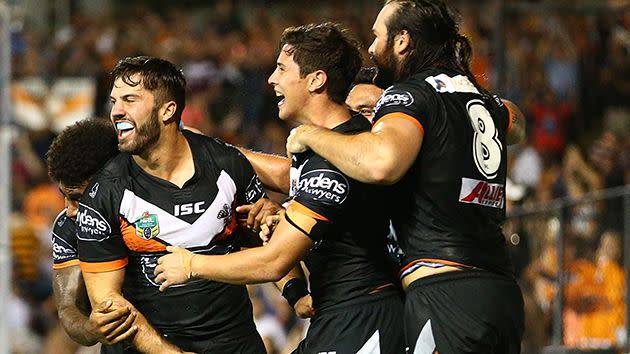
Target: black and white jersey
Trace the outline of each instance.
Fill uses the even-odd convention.
[[[165,248],[170,245],[180,246],[199,254],[223,254],[239,250],[235,206],[254,202],[265,195],[262,185],[246,158],[235,148],[218,140],[183,130],[192,151],[195,173],[181,188],[169,182],[146,173],[134,162],[131,155],[122,153],[110,161],[88,186],[79,206],[77,231],[81,270],[85,272],[104,272],[125,268],[123,293],[160,333],[180,338],[188,337],[192,346],[196,337],[230,340],[255,332],[250,302],[245,287],[200,279],[160,292],[153,276],[157,259],[166,253]],[[182,349],[197,351],[203,349],[192,347]]]
[[[69,218],[66,213],[67,209],[65,209],[59,213],[54,222],[52,234],[53,258],[53,270],[61,269],[73,266],[79,266],[79,261],[77,248],[76,227],[75,221]]]
[[[386,238],[389,232],[389,217],[385,200],[387,188],[360,183],[343,174],[329,162],[310,151],[293,155],[292,159],[290,196],[291,200],[287,208],[286,218],[293,225],[302,231],[314,241],[314,245],[305,258],[305,262],[310,272],[310,283],[314,306],[320,312],[324,309],[384,289],[390,290],[395,280],[395,274],[386,252]],[[332,130],[345,133],[354,133],[370,130],[370,124],[363,116],[355,115],[348,121]]]
[[[393,117],[408,119],[417,124],[424,134],[421,150],[411,168],[398,184],[391,204],[396,210],[393,214],[393,225],[406,257],[402,277],[422,265],[447,264],[475,267],[506,274],[512,273],[501,226],[505,218],[506,136],[510,120],[510,111],[498,98],[480,93],[467,77],[451,72],[430,68],[386,89],[376,106],[375,123]]]

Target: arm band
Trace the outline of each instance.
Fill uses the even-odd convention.
[[[282,292],[282,296],[288,301],[289,305],[293,308],[298,300],[303,297],[309,294],[306,283],[303,279],[299,278],[291,278],[284,286]]]

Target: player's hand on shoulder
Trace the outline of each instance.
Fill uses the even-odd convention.
[[[247,217],[245,221],[246,227],[255,232],[259,232],[261,229],[261,224],[264,223],[267,217],[275,215],[282,209],[281,205],[267,198],[261,198],[256,203],[252,204],[238,206],[236,209],[237,213],[243,214],[247,213]]]
[[[286,147],[289,158],[292,154],[301,153],[305,151],[309,148],[304,142],[305,136],[314,132],[321,128],[312,125],[308,125],[304,124],[291,130],[291,131],[287,139]]]
[[[308,318],[313,317],[316,313],[312,303],[312,295],[308,294],[299,299],[294,305],[294,309],[297,316],[301,318]]]
[[[179,284],[184,284],[194,277],[192,270],[192,264],[193,258],[197,255],[184,248],[173,246],[169,246],[165,249],[171,253],[163,256],[158,259],[158,264],[154,271],[155,276],[155,281],[160,284],[159,290],[162,291],[166,290],[169,286]]]
[[[107,300],[102,302],[93,308],[86,324],[86,330],[91,333],[102,343],[106,345],[112,345],[131,338],[136,334],[138,328],[134,324],[136,313],[128,304],[120,304],[111,300]]]

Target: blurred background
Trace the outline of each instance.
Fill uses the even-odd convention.
[[[518,104],[527,116],[528,141],[509,150],[508,217],[504,230],[524,294],[527,326],[523,346],[523,353],[628,352],[627,297],[630,233],[630,0],[471,0],[449,2],[462,12],[462,31],[471,39],[474,50],[473,70],[480,84]],[[366,49],[372,41],[371,26],[382,4],[375,0],[340,1],[186,0],[177,1],[105,0],[0,0],[4,38],[0,46],[10,57],[0,55],[0,60],[10,60],[11,71],[0,93],[8,94],[10,104],[2,104],[11,147],[3,153],[11,156],[9,216],[0,218],[10,237],[0,252],[11,253],[10,297],[1,318],[10,331],[8,342],[13,353],[91,353],[95,350],[74,347],[58,325],[51,287],[51,223],[64,206],[63,197],[47,178],[44,156],[53,137],[69,124],[92,115],[108,117],[109,71],[121,57],[143,54],[162,57],[178,64],[187,76],[189,91],[183,118],[186,125],[238,145],[283,155],[289,127],[277,119],[276,97],[266,81],[275,66],[278,38],[285,27],[313,22],[338,21],[351,29],[364,45],[366,65],[370,65]],[[272,284],[250,287],[259,332],[264,337],[270,353],[290,353],[302,335],[307,322],[297,319]]]

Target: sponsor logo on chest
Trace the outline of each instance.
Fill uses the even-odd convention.
[[[199,201],[199,202],[180,204],[174,206],[174,211],[173,216],[184,216],[194,214],[200,214],[206,211],[204,207],[205,201]]]
[[[459,202],[474,204],[496,208],[502,208],[504,204],[505,186],[502,184],[494,184],[479,180],[466,178],[462,178],[462,183],[460,193]]]

